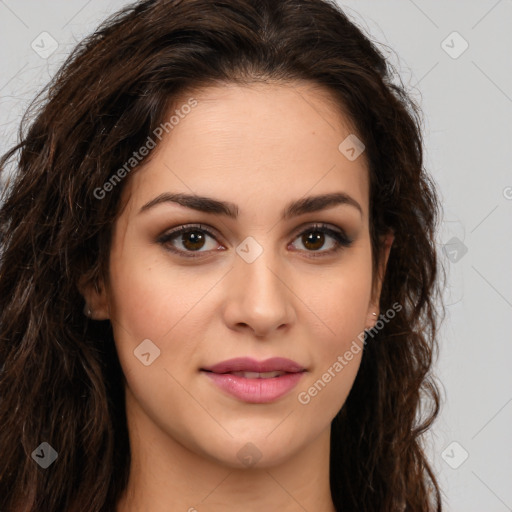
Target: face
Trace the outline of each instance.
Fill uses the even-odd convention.
[[[96,319],[108,318],[112,322],[116,346],[126,379],[129,423],[141,418],[157,427],[162,434],[199,455],[232,467],[241,467],[248,442],[261,454],[260,467],[274,465],[300,451],[325,431],[344,403],[357,374],[362,353],[358,335],[376,321],[378,299],[372,297],[372,256],[369,233],[369,183],[365,155],[350,159],[338,147],[353,132],[348,121],[334,108],[324,92],[299,83],[292,85],[254,85],[204,89],[193,96],[198,103],[169,130],[146,165],[127,178],[122,195],[123,208],[113,229],[108,286],[87,295]],[[246,357],[260,362],[277,356],[296,362],[302,371],[281,375],[260,380],[249,374],[224,376],[203,370],[228,359]],[[165,195],[194,195],[196,200],[165,201]],[[339,193],[338,200],[305,200]],[[383,253],[383,265],[387,260],[389,246]]]

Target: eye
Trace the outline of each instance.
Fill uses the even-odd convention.
[[[164,246],[170,251],[186,257],[201,257],[203,253],[216,248],[220,244],[212,244],[208,249],[206,241],[208,237],[215,240],[215,235],[203,226],[199,225],[185,225],[163,235],[156,241]],[[179,245],[182,247],[177,249],[175,244]],[[206,247],[206,250],[200,250]],[[195,252],[201,254],[192,254]]]
[[[166,233],[158,238],[157,242],[164,246],[169,251],[185,257],[201,257],[206,253],[219,247],[218,242],[212,244],[208,248],[207,239],[216,240],[216,236],[209,230],[200,224],[196,225],[185,225]],[[304,252],[311,253],[307,257],[319,257],[331,255],[351,245],[353,240],[347,237],[343,231],[331,228],[323,224],[316,224],[307,228],[298,234],[295,239],[300,238],[300,242],[305,248]],[[321,251],[320,250],[329,238],[332,240],[330,249]]]
[[[335,230],[323,224],[318,224],[309,227],[297,235],[301,243],[305,248],[306,252],[311,253],[320,253],[318,254],[311,254],[307,257],[321,257],[331,255],[338,252],[344,248],[348,247],[354,242],[342,231]],[[318,250],[326,244],[326,236],[332,239],[331,248],[327,250],[320,251]]]

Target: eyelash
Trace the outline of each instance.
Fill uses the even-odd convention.
[[[319,232],[330,236],[336,241],[336,246],[332,249],[325,251],[304,251],[312,254],[307,257],[314,258],[329,256],[351,246],[353,240],[346,236],[344,232],[331,229],[326,225],[321,223],[309,226],[304,230],[300,232],[295,236],[294,240],[302,235],[313,232]],[[196,231],[203,232],[215,240],[217,236],[201,224],[191,224],[182,226],[170,232],[164,234],[157,239],[157,242],[164,246],[170,252],[189,258],[202,258],[208,251],[183,251],[167,245],[172,240],[182,234]]]

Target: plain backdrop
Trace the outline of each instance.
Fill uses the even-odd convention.
[[[441,349],[435,372],[443,387],[442,411],[432,430],[425,438],[428,454],[437,473],[444,493],[446,510],[456,512],[512,512],[512,371],[512,339],[510,327],[512,318],[512,51],[512,0],[453,1],[448,2],[411,0],[353,0],[338,2],[348,15],[374,40],[397,68],[404,82],[423,110],[426,166],[439,186],[445,215],[438,236],[440,252],[449,275],[444,295],[447,313],[440,337]],[[76,43],[95,28],[105,17],[129,2],[122,0],[0,0],[0,153],[16,142],[18,123],[29,102],[51,77]]]

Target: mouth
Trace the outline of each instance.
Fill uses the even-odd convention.
[[[240,401],[247,403],[261,404],[273,402],[289,393],[298,383],[307,370],[297,363],[288,359],[280,358],[274,358],[261,362],[246,358],[239,358],[226,361],[207,368],[201,368],[200,372],[206,376],[221,392]]]
[[[289,374],[298,373],[302,372],[289,372],[281,371],[259,372],[244,371],[226,372],[220,373],[216,372],[212,372],[208,370],[200,370],[210,373],[215,373],[218,375],[232,375],[243,378],[248,379],[263,379],[278,378],[285,375]]]

